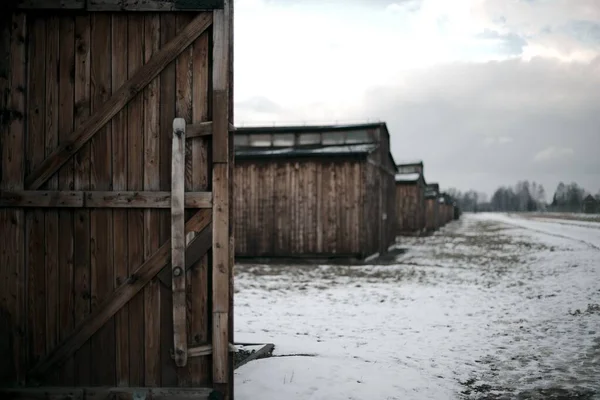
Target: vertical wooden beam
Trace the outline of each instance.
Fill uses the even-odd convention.
[[[222,392],[226,398],[230,398],[231,393],[229,368],[230,356],[228,347],[229,329],[230,295],[229,291],[231,267],[230,248],[231,244],[230,235],[230,200],[229,139],[230,95],[229,91],[230,67],[231,14],[233,5],[231,0],[225,0],[223,10],[214,10],[213,15],[213,92],[212,96],[213,144],[213,264],[212,272],[213,341],[213,381],[216,389]]]
[[[29,361],[34,363],[46,353],[46,307],[45,262],[44,250],[45,246],[45,217],[44,210],[36,210],[26,211],[27,263],[28,336],[29,344]],[[46,20],[40,17],[35,17],[32,22],[29,34],[29,72],[27,88],[27,140],[26,159],[28,172],[36,168],[43,161],[45,154],[45,78]]]
[[[208,270],[209,254],[207,253],[194,265],[188,273],[188,295],[189,343],[197,346],[210,341],[209,290],[210,290]],[[192,112],[191,119],[192,123],[204,122],[209,120],[210,53],[210,31],[206,31],[193,43],[192,64]],[[208,190],[210,171],[209,156],[211,140],[206,138],[195,138],[190,140],[188,132],[185,133],[188,137],[187,142],[191,142],[192,170],[192,177],[190,190]],[[187,359],[191,386],[205,386],[211,384],[211,356]]]
[[[75,324],[79,323],[86,318],[90,311],[90,229],[89,210],[81,209],[74,212],[74,296]],[[84,124],[90,114],[90,15],[77,15],[75,19],[75,71],[74,108],[75,128]],[[75,157],[74,188],[78,190],[89,190],[90,178],[90,144],[85,144]],[[89,385],[91,374],[91,348],[89,343],[85,343],[75,354],[75,372],[77,385]]]
[[[160,161],[159,143],[160,139],[160,78],[156,77],[143,91],[145,131],[144,132],[144,190],[156,191],[160,189],[159,165]],[[156,387],[161,385],[161,372],[160,323],[163,316],[161,312],[161,292],[160,283],[156,277],[144,288],[145,330],[145,386]],[[144,243],[144,253],[147,260],[160,246],[160,210],[144,210],[144,229],[146,233]],[[160,16],[156,14],[146,14],[144,25],[145,35],[144,57],[146,64],[160,48]]]
[[[59,269],[58,265],[59,239],[59,218],[57,210],[47,210],[45,222],[46,291],[47,295],[46,308],[46,328],[47,332],[46,343],[47,349],[51,349],[58,343],[60,322],[59,317]],[[45,155],[47,156],[58,146],[59,88],[58,64],[59,50],[59,18],[54,16],[47,19],[46,50],[46,102],[45,139]],[[58,190],[58,172],[48,180],[47,188],[51,190]],[[58,371],[54,371],[50,382],[57,382],[59,377]]]
[[[113,256],[113,220],[112,209],[91,209],[90,214],[90,230],[91,254],[90,258],[91,272],[91,308],[93,312],[112,292],[114,283]],[[91,20],[90,57],[91,67],[91,112],[97,112],[110,97],[112,91],[111,62],[111,32],[112,20],[110,15],[105,13],[92,13]],[[91,343],[93,362],[92,385],[114,386],[116,373],[115,362],[115,330],[114,319],[112,318],[91,338]],[[90,177],[90,186],[92,190],[112,190],[112,140],[111,124],[106,124],[90,141],[91,154]]]
[[[192,120],[192,103],[193,105],[192,92],[193,81],[192,74],[192,45],[181,52],[175,61],[175,117],[183,119],[189,124]],[[192,156],[192,142],[186,128],[185,155],[185,176],[184,183],[185,191],[190,191],[192,188],[192,181],[193,167],[195,160]],[[192,305],[193,293],[191,293],[192,287],[190,280],[191,271],[186,271],[186,300],[187,336],[192,344],[193,333],[190,330],[192,311]],[[194,357],[187,360],[185,368],[179,368],[177,372],[178,378],[178,386],[183,387],[188,387],[193,386],[192,383],[191,365],[196,364],[199,359]],[[174,31],[177,35],[190,22],[193,16],[189,13],[178,13],[174,15],[175,28]],[[194,237],[194,232],[187,234],[186,241],[186,246]],[[184,214],[187,218],[190,214],[190,209]]]
[[[172,274],[173,310],[174,344],[174,351],[176,366],[183,367],[187,362],[187,330],[185,258],[185,250],[186,246],[185,239],[184,201],[185,187],[185,133],[186,121],[181,118],[176,118],[173,123],[171,193],[171,252]]]
[[[159,171],[159,188],[163,191],[169,191],[171,187],[171,158],[172,136],[172,126],[175,115],[175,108],[176,102],[175,93],[176,87],[175,62],[171,62],[160,72],[160,104]],[[161,359],[162,385],[167,386],[171,385],[176,386],[181,372],[175,364],[171,356],[173,345],[173,300],[170,288],[161,290],[165,296],[161,298]],[[160,13],[160,43],[162,48],[176,35],[175,13]],[[159,237],[162,244],[170,238],[170,212],[161,212],[159,217],[160,223]]]
[[[58,125],[59,141],[62,145],[68,138],[68,133],[72,132],[74,125],[74,77],[73,73],[75,66],[75,31],[74,18],[70,16],[64,16],[60,18],[59,69],[59,120]],[[73,298],[74,283],[73,279],[74,263],[74,223],[72,210],[59,210],[59,229],[60,235],[59,246],[59,274],[60,328],[59,337],[61,341],[70,334],[74,327]],[[70,159],[59,171],[58,190],[71,190],[74,186],[74,161]],[[74,386],[75,369],[74,357],[70,357],[62,368],[60,380],[63,385]]]
[[[321,253],[324,249],[324,237],[323,210],[325,202],[325,197],[323,189],[323,185],[322,181],[325,167],[323,162],[317,162],[316,165],[317,172],[316,175],[316,205],[315,209],[316,217],[316,252]]]
[[[176,95],[176,73],[175,66],[176,62],[171,62],[160,72],[160,96],[161,104],[160,121],[161,133],[159,146],[160,156],[159,158],[160,190],[165,191],[169,191],[171,187],[171,162],[172,132],[172,124],[175,117]],[[163,47],[176,36],[176,18],[174,13],[162,13],[160,16],[160,23],[161,47]],[[170,237],[170,220],[169,213],[162,213],[160,218],[161,220],[161,244]],[[168,337],[168,341],[172,344],[172,337]],[[168,323],[172,325],[172,318]]]
[[[112,172],[113,190],[127,190],[128,165],[127,160],[128,153],[127,146],[128,140],[127,111],[125,108],[112,119],[112,147],[113,167]],[[122,13],[115,13],[112,17],[112,54],[111,58],[112,64],[112,88],[119,88],[126,82],[128,74],[128,58],[124,55],[128,54],[128,16]],[[129,304],[125,304],[115,315],[115,330],[116,386],[129,386]],[[129,276],[128,263],[128,240],[126,240],[128,233],[128,210],[113,210],[114,248],[114,289],[118,288]]]
[[[10,57],[8,75],[8,82],[3,83],[9,95],[6,99],[7,107],[11,111],[9,120],[2,119],[0,126],[1,175],[0,188],[18,190],[24,188],[25,120],[26,62],[27,58],[25,37],[27,28],[27,19],[24,13],[14,13],[9,17],[10,43]],[[4,247],[0,253],[0,264],[3,270],[2,278],[6,278],[8,284],[3,288],[7,291],[0,294],[2,301],[1,305],[5,307],[10,320],[8,331],[12,341],[11,353],[8,360],[3,361],[11,373],[11,378],[20,384],[24,384],[26,361],[26,328],[24,243],[24,212],[19,209],[1,209],[0,214],[0,230],[3,236],[2,242]]]
[[[143,97],[141,93],[133,98],[128,105],[128,135],[127,154],[128,168],[128,190],[143,190],[144,166],[144,136],[145,126],[143,106]],[[143,355],[145,347],[144,296],[143,292],[138,294],[129,302],[129,386],[145,386],[145,359]],[[128,14],[128,75],[130,79],[144,64],[144,15],[138,14]],[[146,232],[144,232],[144,214],[142,210],[128,210],[128,251],[129,265],[140,265],[144,259],[144,243]]]

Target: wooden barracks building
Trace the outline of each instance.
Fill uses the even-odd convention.
[[[400,235],[409,235],[420,234],[425,228],[425,184],[423,165],[422,160],[417,162],[405,163],[397,165],[398,174],[395,176],[396,188],[396,201],[397,209],[396,213],[397,219],[397,233]]]
[[[395,241],[396,230],[395,177],[397,171],[389,146],[389,133],[385,123],[331,126],[249,127],[236,129],[234,142],[236,162],[234,178],[235,188],[235,239],[237,257],[345,257],[362,259],[386,251]]]

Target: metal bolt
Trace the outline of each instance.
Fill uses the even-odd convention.
[[[177,267],[173,270],[173,274],[176,278],[177,277],[181,276],[182,272],[182,271],[181,267]]]

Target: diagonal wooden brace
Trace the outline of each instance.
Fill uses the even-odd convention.
[[[172,40],[160,49],[148,62],[135,72],[131,79],[122,85],[99,109],[78,128],[36,168],[25,178],[25,187],[30,190],[37,190],[77,152],[132,99],[141,91],[171,62],[212,24],[212,13],[200,13]]]
[[[169,264],[171,244],[169,240],[164,244],[134,272],[130,275],[129,279],[116,289],[114,293],[94,310],[90,315],[75,328],[73,332],[43,358],[29,373],[30,377],[42,376],[51,369],[64,362],[78,349],[143,288],[151,281],[164,266]],[[185,225],[186,232],[200,233],[210,224],[212,219],[211,210],[207,209],[202,209],[195,214]]]

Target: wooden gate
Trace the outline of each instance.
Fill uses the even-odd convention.
[[[230,228],[233,156],[230,123],[233,117],[232,86],[233,0],[9,0],[8,13],[3,3],[0,51],[0,144],[2,149],[0,195],[0,398],[97,398],[202,398],[233,398],[233,371],[230,345],[233,341],[233,236]]]

